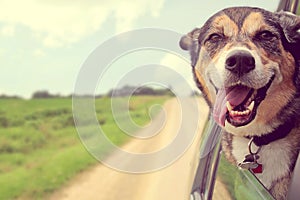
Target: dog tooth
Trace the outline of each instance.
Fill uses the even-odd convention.
[[[252,112],[255,104],[255,101],[252,101],[250,105],[246,108],[250,109],[248,110]]]
[[[235,114],[235,111],[231,111],[231,115],[234,116],[235,116],[236,112]]]
[[[227,101],[226,104],[228,110],[231,111],[233,110],[233,106],[231,105],[229,101]]]

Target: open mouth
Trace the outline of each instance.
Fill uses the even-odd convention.
[[[232,105],[231,101],[230,100],[226,101],[226,106],[227,110],[226,114],[226,118],[228,122],[235,126],[240,126],[248,124],[248,123],[254,119],[256,113],[256,109],[258,106],[259,101],[256,100],[259,98],[256,94],[258,91],[244,86],[236,85],[238,86],[234,86],[234,88],[230,88],[229,90],[233,90],[237,91],[238,90],[242,90],[247,91],[247,95],[243,102],[238,105]]]
[[[265,98],[268,90],[271,84],[274,79],[274,75],[265,86],[259,89],[251,88],[240,84],[227,88],[220,90],[217,95],[216,104],[214,108],[214,117],[217,122],[221,125],[225,126],[225,122],[226,120],[235,127],[244,126],[250,123],[256,117],[257,109],[260,104]]]

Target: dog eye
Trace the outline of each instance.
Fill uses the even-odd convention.
[[[275,36],[272,32],[268,31],[263,31],[257,34],[257,36],[258,38],[264,40],[268,40],[269,41],[274,39],[275,37],[276,39],[276,34]]]
[[[214,42],[218,42],[222,40],[223,39],[223,35],[217,34],[218,33],[214,33],[212,34],[208,37],[207,41]]]

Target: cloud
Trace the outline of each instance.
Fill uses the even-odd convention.
[[[33,55],[36,57],[44,57],[46,55],[44,51],[40,49],[37,49],[33,51]]]
[[[0,22],[10,25],[11,29],[4,30],[4,33],[13,33],[13,27],[16,25],[22,25],[26,27],[29,27],[43,44],[48,47],[60,47],[70,43],[74,43],[87,36],[99,30],[103,24],[109,18],[113,17],[115,21],[114,27],[117,33],[130,29],[139,17],[148,14],[153,17],[157,17],[163,5],[164,0],[158,0],[154,1],[150,0],[141,0],[137,1],[133,0],[128,0],[124,1],[120,0],[103,1],[89,0],[58,0],[54,1],[36,0],[28,0],[24,1],[14,0],[5,0],[0,2],[1,11],[0,14]]]
[[[198,89],[195,84],[191,68],[189,61],[184,60],[183,58],[173,54],[167,54],[161,59],[160,64],[168,67],[173,70],[179,75],[175,76],[170,76],[166,77],[165,73],[158,72],[157,74],[160,75],[164,76],[169,79],[170,83],[174,90],[178,92],[180,94],[186,95],[190,95],[192,91],[198,90]],[[185,82],[185,83],[181,82],[178,80],[178,76],[181,75]],[[186,83],[188,84],[190,88],[186,88]]]
[[[134,1],[130,1],[126,0],[128,1],[120,1],[114,11],[116,19],[116,31],[119,32],[126,31],[132,27],[132,25],[139,17],[148,13],[153,17],[157,17],[159,16],[159,12],[161,9],[163,5],[163,0],[158,0],[154,1],[148,0]]]

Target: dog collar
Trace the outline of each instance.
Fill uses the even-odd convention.
[[[256,146],[260,147],[261,146],[266,145],[272,142],[283,138],[288,135],[294,126],[294,124],[293,120],[290,120],[285,123],[279,126],[273,131],[270,133],[260,136],[247,136],[245,137],[249,139],[253,138],[253,142]]]
[[[261,146],[266,145],[272,142],[283,138],[288,135],[294,126],[294,124],[293,120],[289,120],[289,121],[279,126],[273,131],[272,132],[262,136],[246,136],[246,138],[250,139],[249,143],[248,144],[248,148],[249,154],[247,154],[242,162],[238,163],[239,168],[247,169],[251,171],[256,174],[264,172],[263,171],[263,166],[262,164],[258,162],[259,156],[259,151],[261,150]],[[257,152],[253,152],[251,148],[252,143],[254,143],[258,148]]]

